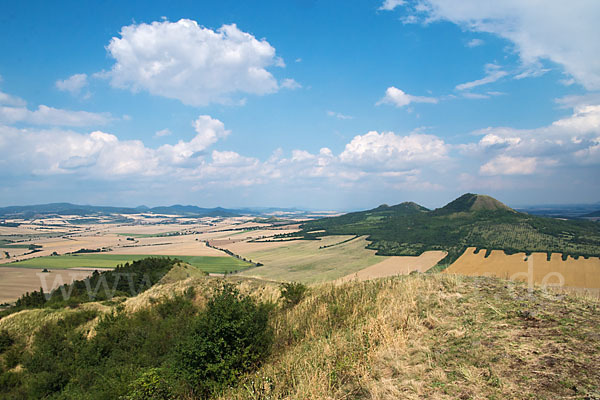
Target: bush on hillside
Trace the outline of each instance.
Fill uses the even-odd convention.
[[[168,400],[177,398],[172,393],[172,391],[166,379],[161,376],[161,370],[157,368],[151,368],[148,370],[143,372],[138,379],[135,380],[131,385],[131,389],[129,395],[124,398],[128,400]]]
[[[185,342],[180,344],[176,352],[175,368],[179,377],[185,381],[197,397],[206,398],[235,383],[240,375],[257,367],[268,354],[273,340],[273,333],[267,322],[271,306],[266,304],[258,304],[250,297],[241,295],[234,286],[225,284],[209,301],[206,310],[198,316],[194,323],[192,332]]]
[[[297,282],[290,282],[288,283],[283,283],[280,288],[282,298],[287,306],[293,306],[299,303],[304,297],[308,289],[304,284]]]
[[[14,342],[14,341],[10,334],[5,330],[0,330],[0,354],[4,353],[7,349],[11,347]]]

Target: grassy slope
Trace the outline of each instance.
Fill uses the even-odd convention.
[[[117,264],[121,264],[138,260],[149,257],[162,257],[153,255],[128,255],[106,254],[83,254],[79,255],[68,255],[40,257],[8,264],[6,266],[14,267],[60,269],[84,267],[109,268],[114,268]],[[247,268],[250,264],[238,259],[231,257],[191,256],[170,256],[170,258],[176,258],[186,262],[206,272],[222,273],[240,270]]]
[[[272,358],[254,374],[248,376],[238,387],[223,395],[223,399],[285,398],[297,399],[362,398],[366,399],[419,398],[453,399],[460,398],[534,398],[538,399],[583,398],[587,394],[600,396],[600,336],[597,327],[600,322],[599,300],[544,295],[538,291],[529,296],[525,288],[501,280],[486,278],[461,278],[434,274],[348,284],[341,286],[326,285],[313,288],[310,296],[293,309],[278,315],[275,321],[277,344]]]
[[[276,248],[242,254],[246,257],[265,265],[263,266],[247,270],[241,275],[259,277],[268,279],[297,281],[307,283],[313,283],[333,280],[365,268],[369,266],[385,260],[385,257],[375,256],[374,251],[365,249],[368,243],[364,238],[358,238],[341,244],[345,240],[354,238],[351,236],[329,236],[317,241],[294,241]],[[325,248],[318,248],[324,246],[332,246]]]
[[[431,398],[444,399],[467,398],[534,398],[538,399],[583,398],[587,395],[600,397],[600,337],[597,327],[600,322],[600,303],[595,299],[528,293],[524,287],[496,279],[459,277],[436,274],[411,276],[336,286],[328,284],[312,286],[309,295],[293,309],[276,309],[272,318],[276,341],[273,353],[256,372],[244,377],[238,386],[223,394],[222,399],[287,398],[291,399],[396,398]],[[156,286],[125,303],[128,310],[153,304],[152,300],[194,287],[198,295],[197,302],[201,308],[218,279],[207,277],[190,279]],[[43,317],[38,309],[17,314],[0,321],[0,327],[25,336],[32,334],[32,327],[41,326],[31,321],[37,317],[46,321],[63,317],[67,310],[44,310]],[[228,278],[245,292],[264,300],[276,298],[276,284],[237,277]],[[18,329],[20,320],[30,329]]]

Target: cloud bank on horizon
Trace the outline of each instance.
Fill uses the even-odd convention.
[[[467,52],[483,51],[496,39],[498,46],[468,60],[472,76],[436,65],[436,74],[413,80],[391,67],[377,87],[360,92],[360,73],[347,83],[358,92],[350,100],[326,94],[333,78],[319,79],[327,68],[329,54],[321,54],[316,70],[310,47],[306,54],[292,55],[275,29],[262,39],[231,22],[214,29],[205,27],[199,19],[183,18],[173,22],[166,19],[125,25],[104,45],[109,65],[95,69],[68,72],[44,85],[68,96],[56,104],[41,104],[53,98],[4,89],[11,77],[0,82],[0,175],[5,183],[0,190],[3,205],[64,200],[123,205],[181,203],[230,206],[257,205],[357,208],[384,202],[415,200],[434,206],[463,191],[488,192],[515,203],[598,201],[600,197],[600,46],[599,3],[583,0],[538,3],[517,1],[386,0],[370,12],[375,19],[393,18],[388,22],[399,38],[415,47],[417,33],[439,41],[437,29],[459,29],[450,37]],[[493,116],[494,101],[507,102],[503,107],[528,107],[514,100],[543,80],[543,86],[552,88],[537,125]],[[135,121],[122,104],[109,104],[116,95],[127,103],[146,95],[149,117],[177,122],[154,127],[145,134],[128,133]],[[480,125],[465,129],[457,123],[449,130],[443,118],[459,108],[491,109],[483,117],[472,117]],[[277,122],[286,113],[295,113],[289,124],[306,130],[304,146],[264,122]],[[402,65],[404,54],[383,54],[390,64]],[[267,134],[275,138],[267,150],[255,143]],[[318,103],[321,121],[307,118]],[[322,124],[331,130],[331,136],[307,131],[323,129]],[[320,38],[340,46],[333,36]],[[288,67],[282,55],[295,61]]]

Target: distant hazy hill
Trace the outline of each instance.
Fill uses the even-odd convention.
[[[509,253],[520,252],[558,252],[575,256],[600,256],[600,224],[582,220],[561,220],[537,216],[518,212],[489,196],[473,194],[465,194],[441,208],[431,211],[414,203],[404,203],[394,206],[383,205],[371,210],[347,214],[342,216],[322,219],[306,223],[303,228],[306,235],[312,231],[324,230],[325,234],[368,235],[372,243],[368,246],[382,255],[418,255],[427,250],[444,250],[450,252],[444,263],[453,262],[469,245],[481,248],[505,250]]]
[[[33,205],[23,206],[12,206],[0,208],[0,216],[4,217],[11,216],[20,216],[26,218],[30,218],[36,215],[47,215],[51,214],[62,215],[75,215],[86,216],[91,215],[114,214],[120,213],[125,214],[132,214],[140,212],[140,210],[134,208],[112,207],[82,205],[78,205],[69,203],[52,203],[50,204]]]
[[[600,210],[596,210],[598,211],[595,211],[591,213],[584,215],[584,217],[600,217]]]
[[[536,205],[524,206],[517,209],[517,211],[524,212],[529,214],[552,217],[569,218],[579,218],[591,216],[595,213],[596,217],[600,211],[600,203],[588,204],[554,204]]]
[[[198,216],[220,216],[224,217],[237,216],[245,212],[238,210],[225,209],[220,207],[214,208],[203,208],[195,206],[185,206],[181,205],[165,206],[149,208],[144,206],[133,208],[101,206],[79,205],[68,203],[52,203],[48,204],[23,206],[13,206],[0,208],[0,217],[14,217],[31,218],[36,216],[53,215],[67,215],[94,216],[116,214],[130,214],[149,213],[160,214]]]
[[[232,210],[219,207],[213,208],[204,208],[188,205],[187,206],[181,205],[174,205],[172,206],[163,206],[151,208],[146,211],[147,212],[158,214],[166,214],[171,215],[175,214],[179,215],[202,216],[217,216],[226,217],[239,216],[242,212],[239,210]]]

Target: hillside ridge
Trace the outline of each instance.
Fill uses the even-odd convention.
[[[477,278],[438,274],[418,274],[409,276],[333,285],[313,285],[292,305],[281,300],[279,283],[236,277],[195,277],[155,286],[142,294],[125,302],[121,312],[116,311],[119,305],[94,303],[78,309],[28,310],[0,322],[0,330],[4,339],[0,362],[0,398],[56,398],[185,398],[185,375],[173,373],[180,364],[183,353],[178,350],[185,344],[199,342],[190,326],[195,327],[223,282],[234,285],[243,296],[271,304],[272,352],[243,373],[239,373],[220,390],[204,393],[200,398],[249,400],[259,398],[300,398],[323,399],[361,398],[514,398],[516,392],[520,398],[599,398],[600,388],[597,326],[600,321],[598,299],[530,290],[523,285],[495,278]]]
[[[498,200],[490,196],[479,194],[467,193],[463,195],[447,204],[443,207],[435,210],[435,212],[439,214],[463,212],[495,211],[506,211],[517,212]]]
[[[520,252],[534,252],[559,253],[574,256],[600,256],[600,224],[584,220],[565,220],[539,216],[518,212],[490,196],[478,194],[467,193],[450,202],[443,207],[430,211],[400,205],[396,206],[381,206],[375,209],[307,222],[303,226],[305,237],[314,240],[316,236],[337,235],[366,235],[370,243],[368,249],[377,250],[377,255],[394,256],[417,256],[428,250],[440,250],[448,252],[448,257],[440,262],[440,267],[449,265],[459,257],[467,247],[503,250],[509,254]],[[318,230],[321,234],[309,236],[305,233]]]

